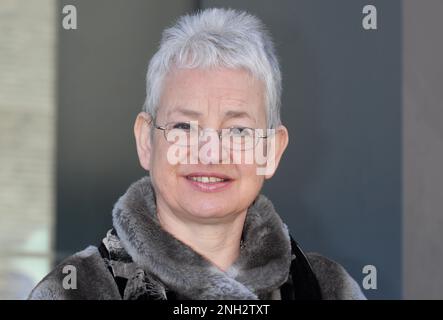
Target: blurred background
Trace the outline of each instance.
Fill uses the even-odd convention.
[[[293,235],[306,251],[319,252],[343,264],[360,285],[365,275],[361,271],[366,264],[377,267],[377,289],[363,290],[370,299],[443,299],[442,209],[443,164],[443,44],[441,19],[443,0],[416,1],[412,0],[371,1],[353,0],[249,0],[166,0],[162,1],[74,0],[0,0],[0,299],[22,299],[61,259],[92,244],[98,244],[111,226],[111,212],[113,205],[131,183],[145,174],[138,163],[132,131],[133,122],[144,101],[146,68],[150,58],[157,49],[162,30],[183,14],[207,7],[227,7],[244,9],[259,16],[269,28],[275,41],[283,72],[283,97],[282,118],[290,133],[290,144],[276,176],[266,184],[263,192],[269,196]],[[366,30],[362,28],[363,8],[367,3],[377,7],[377,30]],[[62,29],[64,5],[74,5],[77,10],[77,30]]]

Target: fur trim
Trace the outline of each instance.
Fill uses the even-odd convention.
[[[160,280],[169,288],[190,299],[258,299],[260,295],[268,293],[278,288],[287,280],[291,261],[291,251],[288,229],[275,211],[271,202],[264,195],[259,195],[248,210],[243,231],[243,238],[245,246],[242,250],[239,257],[227,272],[222,272],[203,257],[161,227],[157,218],[155,196],[149,175],[132,184],[127,191],[116,203],[113,210],[113,223],[123,246],[137,265]]]

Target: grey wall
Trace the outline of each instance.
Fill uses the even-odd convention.
[[[377,6],[379,26],[378,31],[364,31],[361,26],[362,9],[369,1],[349,0],[333,1],[307,0],[253,1],[239,0],[205,0],[201,2],[204,7],[220,6],[245,9],[260,16],[273,34],[281,59],[284,85],[282,115],[290,133],[290,142],[288,150],[276,176],[266,185],[265,190],[299,242],[307,249],[320,252],[342,263],[361,284],[363,265],[374,264],[378,271],[378,290],[364,292],[370,298],[401,298],[401,83],[401,1],[370,1]]]
[[[135,117],[142,107],[145,92],[144,79],[148,61],[156,49],[163,29],[172,23],[179,16],[195,8],[196,2],[189,0],[148,1],[140,0],[123,1],[95,0],[76,0],[74,4],[77,8],[78,30],[63,30],[61,26],[61,8],[66,4],[73,4],[72,1],[60,1],[58,9],[60,19],[56,19],[58,31],[58,106],[57,129],[56,249],[57,255],[61,257],[84,248],[86,245],[100,241],[105,231],[111,227],[111,210],[114,203],[132,182],[143,174],[138,163],[132,129]]]
[[[443,299],[443,278],[441,274],[443,267],[442,233],[443,227],[442,201],[443,197],[442,183],[443,179],[443,93],[442,89],[443,67],[442,59],[443,55],[442,20],[443,2],[439,0],[430,0],[423,2],[408,0],[404,2],[403,14],[404,18],[403,46],[404,50],[403,61],[404,75],[403,90],[404,112],[403,122],[404,144],[404,225],[403,229],[404,245],[404,276],[405,298]]]

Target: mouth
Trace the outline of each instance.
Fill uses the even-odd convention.
[[[224,190],[230,186],[234,180],[231,178],[225,175],[217,173],[192,173],[185,176],[186,179],[193,188],[199,191],[208,192],[213,192],[220,191]]]

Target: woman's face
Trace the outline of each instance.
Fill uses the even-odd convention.
[[[219,153],[208,147],[215,139],[210,139],[206,144],[206,152],[192,152],[190,148],[180,149],[181,155],[185,154],[188,160],[174,163],[168,155],[169,148],[178,148],[165,139],[164,132],[147,125],[148,114],[141,113],[136,121],[135,130],[140,161],[145,170],[149,170],[156,194],[157,206],[159,210],[164,210],[187,219],[214,221],[244,212],[248,208],[259,192],[265,179],[272,175],[265,176],[257,174],[257,164],[253,162],[246,163],[233,160],[234,153],[243,153],[246,151],[232,151],[228,148],[219,147]],[[174,69],[165,79],[155,124],[161,126],[171,123],[181,123],[191,121],[198,121],[198,125],[203,128],[219,129],[234,127],[244,127],[266,129],[266,114],[263,83],[255,79],[244,69]],[[280,126],[276,135],[276,164],[287,144],[287,130]],[[197,150],[202,151],[206,140],[197,145]],[[154,130],[151,141],[149,130]],[[194,163],[190,164],[192,158]]]

